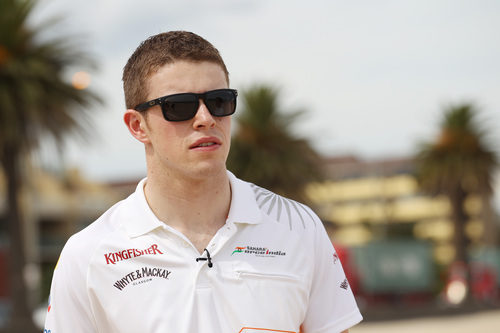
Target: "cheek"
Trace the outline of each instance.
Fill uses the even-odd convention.
[[[224,125],[224,129],[223,129],[226,142],[226,157],[229,153],[231,144],[231,121],[230,117],[225,117],[228,118],[229,118],[225,124]]]
[[[159,124],[157,123],[150,127],[150,131],[149,132],[152,146],[157,150],[165,152],[168,151],[174,152],[182,146],[182,141],[183,135],[179,129],[175,127],[169,126],[169,124]]]
[[[227,140],[230,141],[231,135],[231,117],[229,116],[230,117],[225,117],[221,118],[221,121],[220,126]]]

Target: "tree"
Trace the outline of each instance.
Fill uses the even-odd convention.
[[[64,80],[65,71],[71,66],[79,64],[89,64],[88,59],[70,37],[48,40],[40,38],[50,25],[46,23],[34,28],[26,22],[35,5],[34,0],[0,0],[0,164],[5,174],[7,182],[7,216],[9,235],[9,264],[11,307],[10,319],[6,332],[32,332],[39,331],[33,323],[23,276],[23,272],[26,262],[24,241],[23,218],[19,203],[19,194],[24,182],[23,163],[43,138],[52,137],[56,143],[61,143],[64,136],[73,131],[82,129],[81,124],[89,118],[87,113],[77,112],[77,106],[87,106],[91,103],[99,101],[98,97],[89,91],[76,89],[69,83]]]
[[[236,119],[237,128],[233,136],[231,150],[228,160],[228,169],[233,171],[239,177],[280,194],[302,201],[307,201],[304,192],[304,187],[311,181],[322,180],[321,159],[306,139],[298,138],[291,133],[291,126],[304,111],[300,110],[289,112],[282,112],[278,104],[279,95],[277,89],[266,85],[256,85],[242,92],[242,99],[243,109],[238,112]]]
[[[492,194],[493,173],[497,165],[497,158],[494,151],[487,146],[487,133],[481,129],[477,121],[478,110],[474,104],[460,104],[451,106],[445,109],[438,138],[433,142],[423,144],[417,156],[417,175],[422,189],[432,194],[442,194],[448,197],[451,207],[454,232],[455,261],[468,264],[467,251],[469,241],[464,230],[469,217],[464,206],[467,197],[471,194],[478,194],[485,198]]]

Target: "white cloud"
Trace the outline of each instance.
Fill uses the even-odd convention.
[[[352,151],[371,157],[383,155],[410,154],[418,140],[435,132],[441,106],[446,103],[468,99],[476,100],[490,119],[489,125],[498,132],[500,128],[500,62],[500,45],[497,41],[500,22],[497,18],[500,6],[496,1],[327,1],[274,0],[208,1],[199,0],[181,1],[92,0],[82,1],[44,0],[43,16],[62,9],[66,14],[65,23],[76,31],[90,32],[93,49],[102,62],[101,71],[95,74],[96,85],[109,102],[106,109],[96,111],[96,129],[102,132],[101,137],[109,141],[97,151],[94,146],[80,150],[90,162],[81,164],[93,176],[113,173],[116,160],[141,160],[142,149],[126,150],[126,132],[119,118],[123,109],[123,99],[121,91],[121,71],[128,57],[143,39],[158,32],[175,29],[192,30],[210,40],[221,52],[229,68],[233,84],[239,89],[257,81],[274,82],[282,87],[284,105],[308,107],[311,111],[297,128],[300,133],[307,134],[324,153]],[[92,167],[98,159],[101,165],[100,171]],[[103,147],[109,147],[113,152],[104,152]]]

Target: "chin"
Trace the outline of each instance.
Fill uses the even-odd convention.
[[[226,168],[225,164],[219,162],[219,163],[210,162],[206,161],[202,161],[182,168],[176,168],[176,171],[173,172],[179,176],[187,179],[200,180],[204,180],[208,178],[214,178],[221,175],[226,173]]]

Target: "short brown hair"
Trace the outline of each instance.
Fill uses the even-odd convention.
[[[125,97],[125,101],[127,109],[131,109],[140,103],[145,102],[148,94],[146,80],[161,67],[179,60],[184,60],[198,62],[203,61],[207,61],[215,63],[221,66],[226,75],[226,78],[229,83],[229,75],[223,60],[218,51],[211,43],[199,36],[191,32],[183,31],[171,31],[152,36],[142,42],[130,57],[124,69],[122,78]]]

